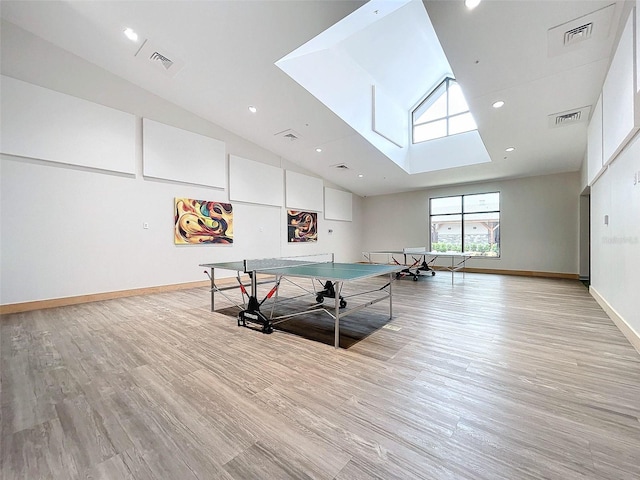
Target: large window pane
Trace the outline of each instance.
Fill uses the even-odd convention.
[[[451,82],[448,90],[449,102],[449,106],[448,115],[452,116],[460,113],[467,112],[469,108],[461,90],[460,86],[455,82]]]
[[[500,208],[499,203],[499,191],[494,193],[490,193],[469,195],[464,195],[464,203],[463,205],[465,213],[495,211],[499,211]]]
[[[470,131],[477,129],[477,126],[471,114],[468,111],[467,113],[458,115],[454,117],[449,117],[449,135],[453,135]]]
[[[462,252],[462,215],[458,214],[456,215],[439,215],[431,216],[431,223],[430,227],[431,233],[431,250],[441,252]]]
[[[413,121],[414,125],[428,122],[433,120],[447,117],[447,105],[446,84],[442,83],[436,88],[428,98],[424,100],[420,106],[413,111]]]
[[[446,119],[421,125],[414,127],[414,142],[420,142],[430,140],[447,136]]]
[[[470,112],[461,89],[454,79],[446,78],[428,97],[413,110],[412,114],[413,136],[413,143],[419,143],[473,130],[477,130],[477,126]]]
[[[431,215],[440,215],[454,213],[462,213],[462,196],[453,196],[449,197],[432,198],[430,201],[430,211]]]
[[[491,256],[496,257],[500,255],[499,212],[492,212],[488,213],[464,214],[464,252],[479,256]]]
[[[444,119],[447,115],[447,103],[446,95],[441,95],[433,104],[427,111],[416,120],[415,124],[423,123],[438,119]]]
[[[460,252],[469,253],[476,256],[495,257],[500,257],[500,192],[430,198],[430,238],[431,250],[441,252]]]

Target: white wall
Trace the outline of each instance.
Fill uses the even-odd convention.
[[[635,137],[600,177],[591,187],[591,287],[599,297],[605,300],[609,307],[638,334],[640,334],[640,308],[638,304],[638,292],[640,292],[640,133]],[[608,226],[603,220],[608,215]]]
[[[334,252],[338,261],[351,261],[360,259],[361,198],[353,197],[353,222],[326,221],[319,213],[319,241],[312,244],[288,244],[286,237],[286,208],[232,201],[234,212],[234,243],[230,246],[212,245],[176,246],[173,242],[173,202],[175,196],[228,202],[228,190],[142,178],[142,116],[226,142],[227,153],[286,169],[286,160],[137,87],[8,23],[2,22],[2,74],[136,115],[136,175],[125,175],[7,155],[0,156],[0,268],[0,303],[4,305],[24,302],[206,280],[199,263],[271,256]]]
[[[429,198],[462,194],[500,192],[501,214],[500,222],[501,258],[476,258],[468,262],[469,267],[503,270],[517,270],[574,274],[579,273],[579,213],[580,173],[571,173],[424,190],[407,193],[364,198],[364,220],[363,251],[393,249],[401,249],[408,246],[427,246],[429,238]]]
[[[640,25],[634,24],[633,17],[638,12],[632,12],[622,34],[603,88],[603,111],[608,112],[601,120],[592,118],[589,130],[589,143],[598,143],[591,136],[601,136],[605,140],[604,161],[602,165],[592,164],[589,156],[583,170],[590,172],[598,171],[599,175],[592,181],[590,191],[591,210],[590,225],[591,266],[590,285],[591,293],[640,352],[640,310],[637,297],[640,290],[640,97],[639,91],[640,81],[638,77]],[[636,2],[636,9],[640,7],[640,2]]]

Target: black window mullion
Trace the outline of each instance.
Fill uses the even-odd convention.
[[[465,253],[466,250],[465,245],[465,215],[466,217],[465,208],[465,201],[464,197],[467,195],[461,195],[461,212],[462,210],[461,217],[461,246],[462,248],[461,253]]]
[[[437,198],[460,198],[460,210],[452,213],[445,213],[434,215],[431,211],[431,205],[433,198],[430,198],[429,225],[431,248],[433,248],[433,243],[431,235],[432,216],[438,216],[443,217],[460,215],[461,219],[461,249],[463,253],[466,253],[467,248],[466,247],[465,234],[466,230],[465,228],[466,216],[481,213],[491,214],[492,213],[497,213],[498,220],[497,221],[499,225],[500,221],[501,210],[499,202],[498,207],[496,210],[478,212],[473,211],[468,213],[465,208],[465,197],[470,196],[483,195],[481,194],[465,194],[463,195],[453,195],[442,197],[434,197]],[[499,192],[486,192],[489,193],[501,193]],[[498,242],[498,249],[500,246]]]

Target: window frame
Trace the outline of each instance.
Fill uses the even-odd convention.
[[[469,106],[465,98],[466,110],[449,115],[450,109],[450,89],[452,85],[459,85],[455,78],[447,76],[418,103],[416,107],[411,110],[411,138],[412,144],[417,144],[426,142],[476,130],[477,132],[477,125],[470,111]],[[416,114],[425,104],[430,103],[418,117],[424,115],[444,94],[446,97],[446,111],[445,115],[423,122],[417,123]],[[444,121],[445,125],[445,135],[435,137],[424,140],[416,140],[416,129],[423,126],[437,123]],[[450,120],[464,116],[469,114],[475,126],[475,128],[454,133],[450,133]]]
[[[428,242],[430,251],[433,251],[432,222],[432,217],[444,217],[451,216],[452,218],[456,216],[460,217],[460,237],[461,253],[469,253],[465,251],[465,216],[479,214],[497,214],[498,218],[498,231],[500,233],[501,213],[501,208],[502,198],[501,191],[493,191],[474,193],[455,195],[447,195],[435,197],[429,197],[429,217],[428,221],[429,229],[429,238]],[[469,211],[465,212],[465,197],[468,197],[489,194],[498,194],[498,203],[497,210],[473,211]],[[445,198],[459,198],[460,207],[459,211],[447,213],[442,213],[432,214],[432,201]],[[487,255],[473,255],[473,258],[491,258],[495,259],[500,258],[502,253],[501,234],[499,233],[497,242],[498,248],[497,256]]]

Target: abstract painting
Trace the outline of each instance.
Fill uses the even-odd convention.
[[[317,213],[292,210],[287,210],[288,222],[288,242],[317,242]]]
[[[184,198],[175,198],[174,219],[174,244],[233,244],[233,212],[231,204],[212,201],[207,201]]]

